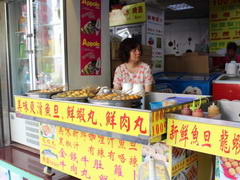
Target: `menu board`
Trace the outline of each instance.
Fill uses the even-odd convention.
[[[138,167],[142,160],[142,145],[140,144],[130,142],[83,132],[61,127],[43,124],[41,126],[40,147],[41,157],[41,163],[49,166],[73,176],[83,179],[106,180],[113,179],[124,180],[130,177],[136,178]]]
[[[100,23],[101,17],[101,1],[99,0],[81,0],[80,7],[80,75],[101,75],[101,21]]]
[[[211,53],[216,53],[221,54],[221,52],[225,52],[226,47],[228,42],[233,41],[238,42],[240,39],[240,28],[239,30],[240,24],[240,3],[239,1],[231,0],[226,0],[222,1],[212,0],[210,4],[210,15],[209,20],[210,18],[209,28],[210,50]]]
[[[147,14],[147,20],[146,27],[147,25],[146,38],[146,44],[152,47],[152,53],[153,71],[154,71],[160,72],[158,71],[163,71],[164,67],[164,51],[163,47],[164,25],[164,11],[160,11],[156,12],[150,10]]]

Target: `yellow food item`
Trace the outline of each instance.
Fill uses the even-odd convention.
[[[59,87],[57,88],[47,89],[35,90],[31,92],[40,93],[52,93],[59,92],[63,91],[63,87]]]
[[[240,166],[239,166],[238,167],[237,166],[235,170],[237,174],[240,174]]]
[[[141,98],[141,96],[135,95],[123,95],[115,93],[110,93],[112,94],[105,94],[96,96],[92,99],[99,100],[132,100]]]
[[[229,168],[229,170],[228,171],[231,176],[235,176],[236,174],[236,172],[234,168]]]
[[[231,163],[229,162],[225,162],[224,165],[228,168],[232,167],[231,166]]]
[[[233,161],[231,164],[233,168],[234,168],[238,167],[238,162],[237,161]]]
[[[84,89],[74,90],[66,91],[62,93],[57,94],[56,97],[64,98],[67,97],[91,97],[95,96],[95,95],[97,91],[96,89],[92,88],[88,88]]]
[[[216,116],[220,114],[220,110],[219,110],[218,106],[217,106],[213,103],[212,105],[208,107],[208,117],[212,117]]]

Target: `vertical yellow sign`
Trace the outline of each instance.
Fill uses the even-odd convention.
[[[142,145],[122,140],[100,136],[61,127],[57,127],[45,124],[41,124],[40,151],[41,163],[47,165],[65,173],[82,179],[103,180],[123,180],[136,178],[138,167],[142,160]]]

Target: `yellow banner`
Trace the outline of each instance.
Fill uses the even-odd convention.
[[[240,32],[239,28],[240,24],[240,2],[233,0],[218,1],[212,0],[214,1],[211,1],[210,11],[210,15],[209,20],[210,18],[209,28],[210,50],[210,52],[215,52],[221,49],[225,49],[229,41],[233,41],[240,40]]]
[[[93,106],[90,104],[80,104],[72,102],[58,102],[51,100],[37,99],[25,97],[20,97],[16,96],[15,99],[16,108],[16,112],[22,114],[31,116],[36,117],[64,122],[85,127],[97,129],[107,131],[133,136],[137,136],[141,135],[150,136],[150,113],[146,112],[142,112],[134,110],[131,110]]]
[[[209,154],[240,160],[240,133],[238,128],[228,127],[224,126],[214,125],[199,123],[180,120],[172,119],[168,119],[167,140],[167,144],[173,146],[179,147]]]
[[[116,9],[112,10],[109,14],[109,20],[110,26],[114,26],[130,24],[144,22],[146,21],[146,10],[145,3],[143,2],[141,3],[139,3],[127,5],[122,8],[123,9]]]
[[[40,148],[40,155],[41,163],[65,173],[85,180],[87,179],[91,180],[117,180],[136,179],[139,166],[142,161],[142,145],[126,141],[96,135],[64,128],[43,124],[41,125]]]
[[[172,168],[172,176],[176,176],[177,175],[181,172],[185,170],[187,168],[191,166],[192,164],[197,162],[198,160],[198,155],[196,154],[194,154],[190,156],[174,165]]]

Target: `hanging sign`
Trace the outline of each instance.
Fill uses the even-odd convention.
[[[135,179],[137,174],[138,167],[142,160],[142,145],[122,140],[96,135],[61,127],[57,127],[45,124],[41,124],[40,149],[40,155],[41,163],[65,173],[82,179],[97,180],[108,180],[112,179],[121,180],[125,180],[130,178]]]
[[[143,2],[141,3],[139,3],[127,5],[125,6],[121,9],[116,9],[112,10],[109,14],[109,20],[110,26],[116,26],[129,24],[145,22],[146,20],[146,10],[145,3]]]
[[[73,103],[71,102],[60,102],[48,100],[41,99],[37,99],[25,97],[15,97],[16,112],[25,115],[47,119],[49,119],[81,126],[84,127],[101,130],[105,132],[108,131],[126,135],[135,136],[150,136],[150,113],[131,110],[113,108]],[[159,124],[155,123],[156,126]],[[160,127],[156,128],[160,129]],[[160,130],[156,130],[157,132]]]
[[[101,21],[101,0],[81,0],[80,7],[80,74],[85,76],[92,75],[101,75]]]
[[[210,4],[210,15],[209,20],[210,18],[209,28],[210,50],[211,53],[215,53],[219,51],[220,50],[225,50],[228,42],[232,41],[236,42],[240,40],[240,29],[239,31],[240,23],[240,3],[239,1],[231,0],[226,0],[222,1],[212,0]]]
[[[167,144],[169,145],[192,150],[200,152],[213,154],[219,156],[240,160],[240,137],[239,128],[228,127],[226,126],[213,125],[187,121],[172,119],[168,119],[167,140]]]

